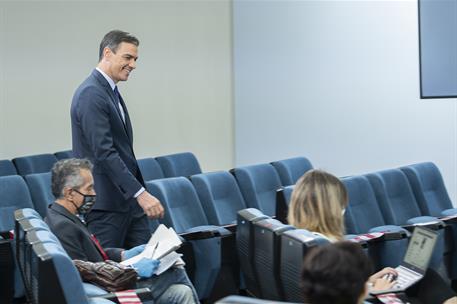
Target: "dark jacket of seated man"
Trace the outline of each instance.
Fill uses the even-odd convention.
[[[74,159],[68,159],[57,162],[52,169],[52,188],[56,201],[49,207],[45,221],[57,237],[68,254],[72,259],[76,259],[93,262],[101,262],[107,259],[119,262],[139,254],[144,249],[144,245],[135,247],[129,250],[118,248],[102,248],[96,239],[88,230],[83,219],[84,215],[89,211],[95,201],[95,194],[91,172],[92,166],[88,160]],[[137,288],[149,287],[156,303],[199,303],[194,289],[183,267],[171,268],[157,277],[154,273],[159,264],[157,260],[144,259],[133,265],[141,279],[137,283]]]

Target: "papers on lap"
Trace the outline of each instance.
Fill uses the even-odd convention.
[[[183,262],[181,258],[181,254],[176,253],[175,250],[179,248],[182,243],[179,237],[173,229],[174,228],[168,228],[161,224],[152,235],[143,252],[136,256],[121,262],[124,265],[130,265],[134,264],[143,258],[154,259],[160,260],[160,265],[155,274],[158,275],[165,271],[176,264],[182,265]]]

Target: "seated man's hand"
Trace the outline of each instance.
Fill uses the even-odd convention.
[[[145,244],[134,247],[128,250],[124,250],[122,253],[122,260],[126,260],[131,258],[139,254],[144,251],[146,244]]]
[[[159,260],[143,258],[141,260],[136,263],[132,265],[133,267],[141,278],[150,278],[155,272],[158,268],[160,262]]]
[[[140,206],[144,211],[145,214],[150,218],[154,219],[159,218],[163,218],[164,213],[164,209],[159,200],[146,191],[143,191],[137,198],[137,200]]]

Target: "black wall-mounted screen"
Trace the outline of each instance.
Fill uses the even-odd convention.
[[[418,0],[419,6],[419,34],[420,56],[420,76],[421,98],[457,98],[457,0]]]

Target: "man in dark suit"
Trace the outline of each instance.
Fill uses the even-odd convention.
[[[71,119],[73,152],[76,157],[89,159],[94,165],[93,174],[98,198],[93,210],[87,217],[88,228],[96,234],[103,246],[130,248],[147,242],[150,236],[150,232],[147,217],[152,218],[163,217],[164,210],[160,202],[145,190],[142,176],[137,163],[133,149],[133,135],[131,121],[125,104],[117,87],[118,81],[126,81],[131,73],[136,67],[136,61],[138,57],[138,39],[126,32],[116,30],[108,32],[101,42],[99,52],[99,62],[96,68],[86,80],[79,86],[74,95],[71,107]]]
[[[84,219],[95,201],[94,181],[91,173],[92,165],[87,159],[66,159],[56,163],[52,170],[52,191],[57,200],[49,207],[45,221],[57,237],[65,250],[72,259],[76,259],[93,262],[102,262],[107,259],[113,260],[118,262],[136,256],[144,250],[144,244],[128,250],[117,248],[103,248],[86,227]],[[183,303],[194,304],[199,302],[195,291],[187,276],[185,270],[181,267],[173,267],[158,276],[153,275],[160,263],[156,260],[144,258],[133,265],[141,279],[137,283],[137,288],[149,287],[151,290],[155,303]]]

